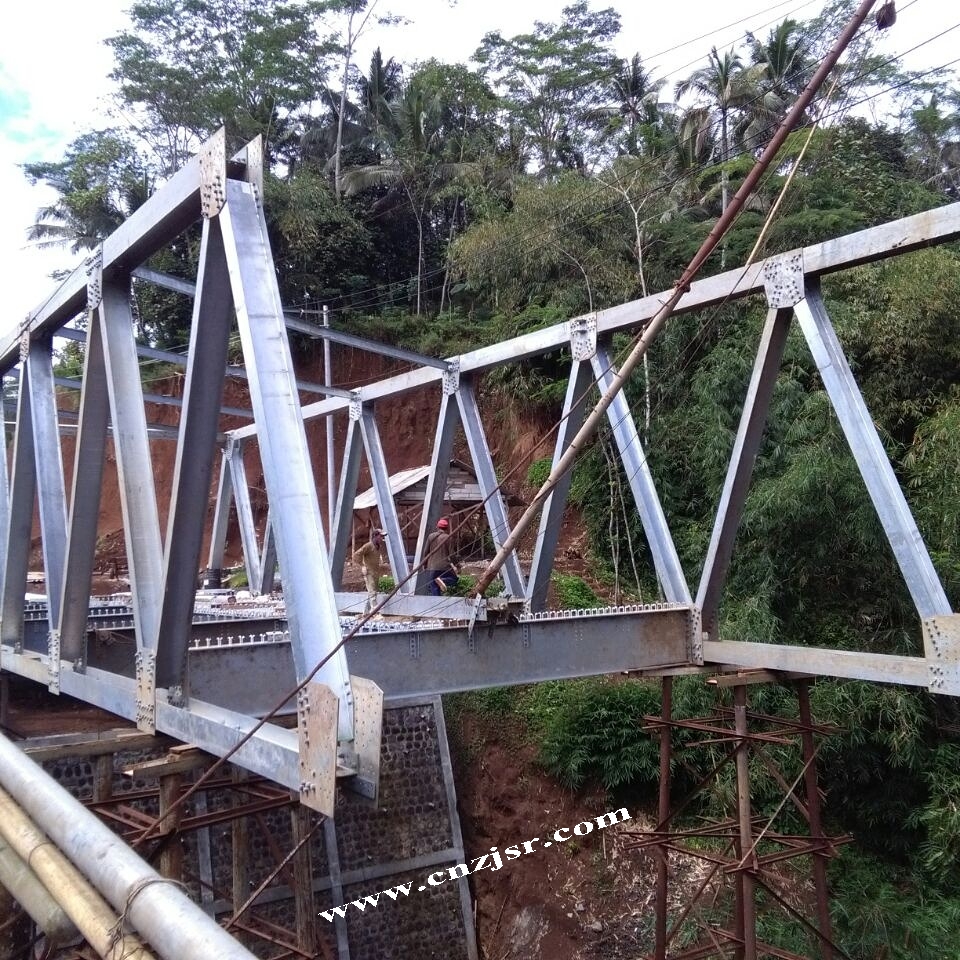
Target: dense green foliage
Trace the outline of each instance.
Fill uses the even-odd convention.
[[[83,133],[60,160],[30,165],[27,176],[55,187],[59,199],[38,215],[35,239],[93,248],[213,131],[225,123],[232,146],[262,134],[267,158],[266,211],[285,305],[315,311],[329,303],[334,325],[446,357],[672,286],[849,15],[851,2],[836,0],[811,22],[785,21],[734,50],[714,50],[671,90],[647,70],[640,54],[624,59],[613,53],[619,16],[578,1],[519,36],[486,35],[471,64],[400,64],[378,49],[363,70],[352,60],[358,33],[383,26],[366,0],[249,3],[240,0],[143,0],[133,6],[131,29],[112,39],[119,104],[136,127]],[[918,620],[803,338],[796,329],[788,340],[721,610],[722,637],[899,653],[920,651]],[[845,731],[827,740],[819,758],[831,827],[856,836],[833,870],[838,937],[851,958],[943,957],[942,944],[960,942],[960,750],[955,739],[960,713],[953,699],[864,684],[819,683],[815,689],[815,714]],[[949,77],[911,77],[874,52],[876,31],[867,30],[801,122],[704,273],[922,211],[960,197],[960,98]],[[945,246],[824,279],[827,307],[949,595],[956,604],[960,584],[960,258]],[[765,314],[762,302],[749,298],[672,319],[627,391],[684,569],[692,584],[700,573]],[[651,683],[591,681],[477,695],[473,703],[520,717],[536,737],[545,768],[572,789],[592,781],[620,794],[650,795],[658,777],[658,754],[642,718],[659,712],[659,689]],[[629,485],[603,431],[575,469],[570,493],[588,526],[593,561],[616,597],[658,599],[658,588]],[[481,387],[494,404],[556,415],[565,395],[568,355],[534,359],[487,375]],[[141,338],[156,345],[182,347],[188,339],[189,305],[174,294],[135,284]],[[194,230],[157,255],[149,265],[187,279],[195,277],[199,235]],[[677,716],[702,716],[713,710],[713,696],[698,679],[684,679],[674,689]],[[678,732],[677,791],[697,781],[719,759],[715,749],[685,752]],[[589,607],[600,601],[581,578],[558,575],[553,590],[561,606]],[[795,950],[809,949],[800,932],[763,911],[764,934]],[[793,716],[793,699],[776,688],[756,691],[754,707]],[[723,771],[696,812],[714,814],[731,795],[730,770]],[[783,791],[757,766],[756,808],[769,812]],[[538,487],[550,468],[541,459],[526,478]],[[778,751],[787,778],[799,773],[796,759]],[[856,104],[889,88],[870,114]],[[76,348],[63,362],[75,371],[82,359]]]

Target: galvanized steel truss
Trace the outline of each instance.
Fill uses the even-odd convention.
[[[679,303],[679,314],[762,293],[770,305],[701,580],[694,594],[682,569],[629,406],[618,396],[607,416],[645,532],[663,596],[672,607],[628,609],[573,621],[541,615],[569,484],[560,483],[545,506],[528,575],[514,553],[503,570],[504,590],[526,606],[519,622],[497,622],[482,600],[472,607],[470,627],[385,635],[376,641],[387,659],[363,657],[356,642],[341,650],[337,590],[342,578],[361,457],[365,453],[387,539],[391,569],[413,610],[424,581],[410,576],[376,418],[376,407],[431,385],[441,389],[432,464],[413,569],[421,565],[427,534],[440,514],[452,446],[461,428],[476,471],[494,544],[505,542],[511,526],[477,404],[477,379],[494,367],[568,349],[573,363],[553,461],[568,447],[593,385],[602,390],[613,375],[612,334],[642,328],[661,306],[663,295],[648,297],[441,361],[385,348],[414,369],[349,392],[328,387],[325,398],[301,407],[286,332],[290,326],[322,330],[284,314],[261,206],[262,154],[256,141],[229,160],[220,134],[122,227],[0,346],[0,372],[11,375],[19,362],[20,387],[9,476],[0,468],[0,618],[1,666],[220,755],[234,746],[270,697],[278,697],[325,662],[299,700],[300,734],[266,724],[237,754],[234,762],[295,789],[310,803],[330,803],[333,776],[376,766],[356,753],[353,663],[391,692],[400,695],[629,669],[663,673],[719,664],[911,683],[941,693],[960,694],[960,640],[957,623],[827,316],[818,287],[821,275],[960,237],[960,203],[695,282]],[[923,623],[925,656],[903,657],[721,641],[716,616],[791,317],[797,316]],[[131,274],[156,281],[140,264],[203,215],[198,284],[181,286],[195,298],[166,535],[160,528],[130,297]],[[266,591],[278,562],[286,601],[285,647],[267,683],[226,663],[194,667],[192,610],[213,471],[219,457],[221,470],[208,561],[219,568],[231,499],[236,504],[251,585]],[[113,431],[131,582],[135,662],[118,669],[90,665],[88,607],[106,444]],[[65,495],[52,339],[84,310],[89,320],[72,489]],[[323,526],[303,421],[347,414],[349,427],[329,541]],[[48,635],[41,649],[24,643],[24,597],[34,502],[39,511],[48,597]],[[236,429],[221,429],[228,337],[236,318],[255,423]],[[243,464],[244,443],[257,442],[271,511],[263,544],[258,543]],[[339,765],[307,737],[321,716],[327,718],[321,741],[341,743]],[[231,708],[215,698],[218,685],[229,688]]]

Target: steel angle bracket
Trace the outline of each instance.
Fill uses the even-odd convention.
[[[354,751],[357,776],[346,779],[344,785],[377,805],[379,794],[384,693],[374,681],[365,678],[350,676],[354,705]]]
[[[804,272],[802,250],[793,253],[769,258],[764,262],[762,274],[766,297],[770,307],[775,309],[792,307],[804,298]]]
[[[222,128],[201,146],[199,154],[201,212],[204,219],[212,219],[219,214],[226,202],[226,129]]]
[[[339,698],[326,684],[308,682],[297,695],[298,738],[299,742],[299,793],[302,804],[333,819],[336,795],[337,741]]]
[[[929,674],[928,683],[928,690],[933,693],[956,696],[960,696],[960,614],[953,614],[922,619],[923,638]]]
[[[50,629],[48,636],[48,691],[55,694],[60,694],[61,648],[61,635],[58,629]]]
[[[597,316],[595,312],[569,320],[569,333],[572,357],[575,361],[587,362],[595,355],[597,347]]]
[[[156,651],[151,649],[137,650],[135,657],[135,671],[137,706],[136,713],[136,723],[139,730],[146,733],[155,734],[156,727]]]

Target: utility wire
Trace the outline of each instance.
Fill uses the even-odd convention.
[[[957,29],[958,23],[900,53],[895,54],[850,77],[848,83],[856,83]],[[666,194],[686,180],[693,180],[704,173],[719,169],[721,164],[711,160],[697,165],[656,186],[650,191],[651,195]],[[387,298],[379,296],[364,300],[351,299],[349,305],[342,307],[331,306],[331,313],[352,313],[371,307],[382,307],[409,301],[409,294],[402,292]],[[593,197],[606,191],[598,189],[555,211],[551,217],[562,224],[562,230],[569,231],[582,222],[584,218],[570,217],[571,207],[588,202]],[[956,61],[951,62],[865,97],[850,106],[858,106],[944,69]],[[377,293],[385,286],[405,289],[417,280],[416,274],[404,279],[374,286],[348,295],[352,299],[366,292]],[[631,173],[635,174],[662,167],[664,158],[660,154],[645,158]],[[547,235],[538,230],[520,235],[515,242],[524,248],[543,240]],[[622,200],[612,201],[607,207],[591,212],[591,218],[622,208]],[[754,154],[753,149],[744,147],[728,156],[727,164]],[[766,127],[754,133],[754,139],[762,142],[764,136],[776,128],[775,118]],[[422,275],[421,281],[446,274],[447,269],[444,265]],[[739,109],[745,109],[762,99],[762,93],[743,104]],[[839,110],[827,115],[824,119],[842,115],[843,111]],[[802,73],[803,67],[798,67],[795,76]]]

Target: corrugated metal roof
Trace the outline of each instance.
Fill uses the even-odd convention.
[[[430,465],[426,465],[397,472],[388,477],[391,493],[394,497],[399,493],[416,484],[429,475]],[[373,487],[356,496],[353,510],[368,509],[376,506],[376,499]]]
[[[420,467],[410,468],[390,475],[389,482],[391,493],[394,498],[400,493],[416,485],[429,476],[430,466],[426,465]],[[354,510],[370,509],[377,506],[373,487],[357,495],[354,504]],[[475,473],[470,466],[457,459],[452,459],[451,464],[451,472],[462,471],[475,481]],[[479,501],[482,497],[478,488],[475,496],[467,496],[466,499]]]

